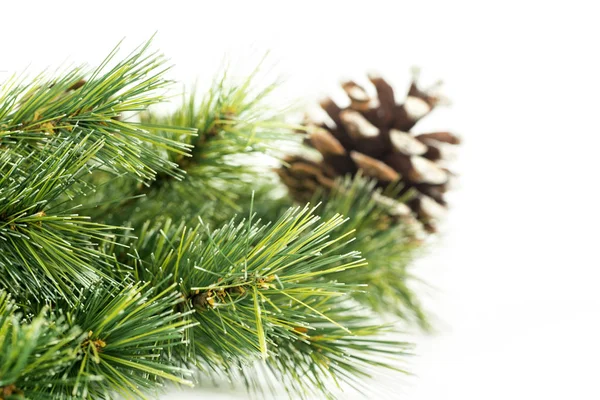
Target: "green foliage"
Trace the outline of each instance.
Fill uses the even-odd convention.
[[[376,189],[376,183],[359,175],[354,178],[347,177],[338,181],[335,190],[329,193],[323,193],[317,198],[325,203],[322,213],[324,217],[340,212],[350,218],[346,228],[356,230],[356,240],[348,244],[347,249],[359,252],[369,261],[367,266],[351,273],[341,272],[334,277],[342,282],[366,284],[365,290],[353,294],[359,302],[380,313],[390,313],[398,315],[405,320],[417,322],[425,331],[431,328],[426,314],[422,307],[412,286],[418,282],[409,269],[410,264],[422,250],[422,242],[417,236],[415,229],[410,223],[394,215],[393,207],[398,203],[388,204],[379,200],[382,193],[381,189]],[[389,188],[388,191],[395,191],[399,188]]]
[[[14,78],[3,84],[0,91],[0,144],[7,146],[25,142],[29,148],[48,138],[79,142],[73,132],[88,138],[90,147],[103,143],[94,153],[94,159],[108,169],[116,171],[126,171],[142,179],[152,179],[157,172],[174,173],[172,165],[156,154],[155,147],[180,154],[186,152],[186,144],[154,133],[150,130],[159,128],[179,134],[191,133],[189,129],[165,126],[159,127],[120,121],[121,116],[128,112],[139,112],[162,100],[161,91],[169,82],[162,78],[166,70],[163,58],[155,53],[148,53],[148,43],[113,66],[109,67],[117,51],[116,47],[98,68],[88,73],[82,68],[76,68],[66,72],[59,77],[46,77],[43,73],[27,83],[22,79]]]
[[[155,152],[156,147],[179,153],[187,150],[187,145],[149,132],[147,125],[121,122],[117,119],[122,113],[138,111],[162,99],[156,91],[165,87],[161,57],[155,54],[147,54],[147,44],[111,68],[108,67],[116,51],[111,53],[100,67],[88,74],[81,68],[76,68],[55,79],[40,75],[28,84],[14,78],[0,88],[0,236],[0,268],[2,275],[0,286],[31,294],[37,301],[58,296],[71,301],[80,288],[89,286],[95,279],[106,276],[102,270],[107,261],[97,251],[97,244],[114,239],[113,227],[92,222],[74,212],[74,205],[65,206],[65,202],[75,195],[92,189],[81,180],[93,170],[123,171],[142,179],[152,178],[157,170],[175,174],[169,163]],[[174,127],[162,127],[167,131],[190,133],[189,129]]]
[[[185,145],[191,149],[190,153],[168,151],[159,153],[173,168],[172,172],[159,173],[155,179],[147,181],[143,185],[131,180],[124,180],[104,175],[98,178],[95,183],[102,182],[126,200],[119,205],[119,214],[112,214],[113,204],[100,207],[93,212],[104,217],[107,222],[118,224],[129,223],[138,229],[147,220],[159,215],[167,216],[175,220],[193,219],[200,214],[207,220],[225,222],[231,218],[232,213],[242,211],[247,203],[239,200],[248,200],[256,181],[264,171],[266,154],[277,155],[277,147],[283,142],[298,141],[297,136],[291,134],[293,127],[282,123],[280,114],[267,105],[270,94],[278,85],[257,86],[254,82],[258,68],[241,82],[228,78],[226,71],[201,99],[195,88],[181,97],[181,105],[171,113],[164,115],[148,110],[140,115],[144,126],[155,127],[149,130],[156,135]],[[196,133],[192,136],[175,131],[173,127],[190,128]],[[186,175],[180,176],[174,171],[183,171]]]
[[[67,312],[67,320],[87,332],[76,362],[71,364],[65,375],[70,380],[74,382],[71,394],[78,398],[109,398],[116,393],[125,398],[146,398],[145,391],[159,387],[166,380],[191,386],[192,382],[185,378],[190,372],[182,368],[164,362],[161,356],[174,346],[185,346],[184,331],[192,326],[185,315],[175,312],[175,306],[181,302],[181,295],[170,286],[161,292],[156,288],[147,289],[148,285],[130,284],[121,289],[111,289],[100,286],[87,291],[74,308]]]
[[[211,231],[201,224],[189,231],[184,224],[175,225],[170,221],[151,227],[149,223],[141,230],[139,238],[130,243],[132,272],[136,280],[152,282],[154,286],[176,284],[186,300],[183,309],[194,310],[192,317],[198,324],[188,332],[188,340],[193,345],[177,354],[183,361],[203,368],[219,366],[231,370],[236,366],[231,361],[267,359],[278,372],[292,375],[297,372],[278,361],[283,356],[303,362],[295,346],[286,347],[285,343],[307,342],[305,332],[316,329],[328,332],[334,329],[338,338],[352,344],[354,333],[330,317],[331,310],[348,300],[348,292],[356,288],[331,280],[329,275],[362,267],[365,263],[356,252],[344,252],[340,250],[349,240],[343,235],[330,238],[330,233],[339,228],[344,221],[339,214],[322,223],[309,207],[289,209],[278,221],[271,225],[249,221],[231,222],[215,231]],[[342,380],[345,375],[332,369],[315,371],[316,378],[323,380],[330,375]],[[342,364],[341,370],[350,366]],[[321,327],[327,325],[329,330]]]
[[[19,292],[30,293],[39,301],[58,294],[64,298],[71,298],[76,290],[71,282],[87,287],[98,277],[104,275],[99,266],[103,258],[93,246],[93,241],[110,241],[113,235],[108,231],[109,227],[91,223],[87,218],[79,216],[71,210],[56,212],[55,208],[60,199],[84,174],[89,173],[88,163],[99,147],[99,143],[89,146],[89,137],[80,137],[80,142],[76,144],[67,141],[60,143],[50,141],[25,157],[9,148],[0,149],[0,197],[6,200],[0,203],[0,287],[11,288]]]
[[[411,263],[424,252],[424,245],[420,237],[418,224],[397,215],[393,208],[403,204],[403,199],[388,201],[381,201],[386,194],[391,199],[400,188],[392,187],[382,190],[376,187],[376,183],[358,174],[353,178],[348,177],[337,180],[334,191],[317,193],[312,201],[323,205],[316,210],[316,214],[325,219],[329,218],[339,213],[349,218],[343,226],[332,233],[334,237],[350,230],[354,231],[355,240],[346,242],[344,250],[358,252],[366,259],[367,265],[358,269],[338,272],[331,278],[348,284],[363,285],[360,289],[352,292],[352,297],[361,304],[382,315],[389,314],[397,316],[406,321],[414,322],[427,331],[431,329],[427,314],[414,291],[423,282],[410,271]],[[256,188],[260,194],[257,199],[256,213],[261,219],[277,219],[294,202],[284,194],[274,195],[282,187],[269,181],[258,181]]]
[[[329,303],[328,315],[335,320],[336,324],[309,316],[304,319],[306,330],[301,330],[298,340],[282,340],[278,342],[276,356],[270,358],[267,363],[268,373],[267,378],[283,382],[283,386],[290,397],[298,396],[310,399],[324,395],[328,398],[336,398],[333,388],[341,390],[345,384],[366,395],[370,393],[368,381],[377,369],[384,369],[406,374],[405,370],[395,365],[398,361],[411,355],[412,344],[395,339],[385,339],[384,336],[394,331],[392,326],[380,325],[369,315],[369,310],[362,308],[352,301]],[[253,382],[247,378],[245,382]]]
[[[161,387],[166,380],[191,386],[191,382],[184,375],[192,375],[190,371],[164,362],[163,355],[172,347],[185,345],[184,332],[193,326],[186,315],[176,312],[174,307],[181,302],[181,296],[170,287],[160,293],[154,288],[147,289],[148,285],[130,284],[120,289],[101,286],[86,291],[77,304],[71,309],[66,303],[57,304],[58,311],[47,315],[47,307],[43,307],[38,316],[29,320],[15,313],[16,308],[5,292],[0,292],[0,396],[3,388],[17,398],[40,399],[71,398],[111,398],[116,393],[125,398],[147,398],[144,391]]]
[[[53,399],[52,392],[57,388],[64,388],[70,380],[61,376],[62,372],[75,361],[77,354],[76,345],[82,341],[81,329],[71,328],[64,318],[56,318],[48,314],[46,308],[37,316],[28,321],[24,320],[22,315],[18,314],[15,305],[10,299],[6,292],[0,290],[0,398],[7,399]]]
[[[147,43],[120,62],[113,62],[114,50],[98,69],[75,68],[56,77],[38,76],[28,83],[15,77],[0,88],[0,398],[62,399],[147,398],[169,382],[188,386],[218,375],[245,383],[249,390],[263,392],[255,371],[260,368],[292,394],[304,398],[333,397],[332,385],[344,383],[358,388],[374,367],[394,368],[388,359],[401,360],[410,350],[408,343],[381,338],[391,327],[380,325],[369,315],[390,305],[402,316],[425,321],[410,289],[398,286],[407,280],[406,263],[415,248],[399,226],[382,232],[379,225],[383,212],[372,200],[373,187],[365,183],[348,183],[345,193],[325,198],[325,208],[289,207],[288,199],[272,195],[279,189],[258,159],[275,152],[282,143],[300,138],[265,101],[275,84],[261,89],[253,85],[256,71],[238,85],[223,75],[200,101],[195,93],[183,97],[181,106],[169,115],[158,115],[147,108],[163,99],[160,93],[167,87],[163,57],[149,52]],[[140,116],[140,123],[123,118],[133,113]],[[243,212],[247,219],[233,217],[235,211]],[[254,211],[269,218],[259,220]]]

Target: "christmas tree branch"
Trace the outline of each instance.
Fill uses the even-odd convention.
[[[94,189],[82,179],[94,170],[123,171],[139,178],[152,178],[157,170],[177,175],[177,171],[155,152],[157,146],[179,154],[185,152],[188,145],[151,133],[144,124],[125,123],[117,119],[122,113],[142,110],[163,98],[157,91],[165,87],[163,62],[160,56],[148,53],[148,43],[108,69],[116,50],[112,52],[100,67],[87,75],[78,67],[57,78],[45,78],[42,74],[27,85],[14,78],[1,87],[0,94],[0,247],[0,268],[3,272],[0,285],[6,289],[15,288],[15,293],[28,293],[39,300],[58,296],[71,300],[80,288],[89,286],[97,277],[105,277],[106,259],[96,248],[99,243],[114,240],[115,227],[92,222],[74,212],[73,204],[68,202],[71,197]],[[191,133],[188,128],[164,127],[165,132]]]
[[[49,393],[54,387],[65,385],[65,380],[61,379],[60,374],[63,370],[76,361],[77,353],[73,344],[81,340],[82,336],[80,328],[70,327],[64,318],[54,318],[48,315],[47,308],[29,321],[24,321],[6,292],[0,290],[0,399],[48,399],[52,398]]]
[[[148,392],[158,390],[168,381],[191,386],[190,371],[171,364],[164,355],[173,347],[186,345],[183,333],[194,325],[186,315],[173,311],[181,301],[181,296],[171,287],[161,293],[147,285],[130,284],[120,288],[99,285],[92,289],[85,291],[75,306],[71,307],[61,300],[54,306],[57,310],[52,313],[47,313],[47,307],[43,307],[36,318],[28,320],[15,313],[16,308],[4,291],[0,293],[0,390],[31,399],[70,398],[83,398],[87,399],[110,398],[116,393],[125,398],[146,398]]]
[[[356,230],[356,240],[347,245],[347,250],[359,251],[368,262],[368,266],[349,273],[341,272],[333,277],[350,284],[357,283],[367,284],[364,291],[354,293],[354,297],[363,304],[380,313],[394,313],[405,320],[417,322],[424,330],[431,329],[426,313],[423,309],[412,286],[418,281],[409,270],[410,263],[423,251],[422,241],[415,230],[419,226],[414,224],[401,199],[389,201],[392,196],[381,197],[381,189],[376,189],[376,182],[358,175],[353,178],[339,179],[331,192],[317,195],[317,199],[324,202],[322,213],[323,217],[340,212],[349,217],[348,228]],[[392,187],[388,191],[399,190]]]
[[[404,200],[410,198],[411,192],[395,201],[390,194],[399,191],[400,187],[391,187],[385,190],[378,189],[375,182],[359,175],[353,178],[338,179],[330,193],[320,191],[313,197],[312,202],[324,204],[315,211],[320,216],[326,219],[338,213],[348,216],[348,220],[340,230],[333,232],[334,236],[345,232],[349,229],[355,231],[355,239],[346,245],[346,250],[360,252],[367,262],[367,266],[333,275],[334,279],[350,284],[364,284],[360,291],[353,291],[353,297],[362,304],[381,314],[391,313],[407,321],[415,321],[423,330],[430,330],[431,326],[427,315],[415,291],[421,282],[410,269],[412,262],[426,251],[427,246],[422,241],[422,229],[408,213]],[[255,188],[259,194],[254,209],[259,217],[265,219],[276,219],[293,204],[292,200],[279,190],[281,186],[263,178],[255,183]]]
[[[383,369],[403,373],[407,372],[397,365],[399,360],[405,359],[411,355],[412,344],[403,341],[382,338],[388,333],[397,333],[393,327],[377,324],[365,309],[361,309],[356,303],[349,301],[330,303],[329,314],[338,322],[351,331],[351,335],[337,326],[322,320],[311,320],[310,315],[306,323],[310,328],[301,331],[297,341],[282,341],[278,343],[277,356],[269,359],[267,365],[269,372],[266,377],[273,380],[272,387],[283,386],[291,398],[298,396],[309,399],[320,397],[336,398],[332,388],[342,391],[345,384],[364,394],[370,392],[368,381]],[[357,315],[362,315],[360,321]]]
[[[150,41],[133,52],[123,60],[110,67],[119,47],[114,49],[98,68],[88,73],[82,68],[75,68],[56,78],[50,78],[40,75],[27,84],[23,79],[14,78],[2,85],[0,92],[0,144],[7,146],[25,141],[30,147],[49,138],[59,138],[65,141],[74,141],[73,132],[90,137],[90,143],[104,142],[93,157],[105,167],[117,171],[127,171],[142,179],[152,179],[156,172],[179,175],[173,164],[158,155],[154,149],[158,147],[179,154],[185,154],[188,148],[186,144],[151,132],[149,126],[118,120],[124,113],[145,111],[150,105],[163,101],[161,93],[170,82],[162,78],[167,69],[164,59],[158,54],[148,52]],[[192,134],[191,130],[185,128],[161,126],[163,130],[179,134]]]
[[[278,376],[285,375],[306,389],[312,384],[310,379],[348,379],[366,367],[378,364],[367,357],[353,360],[349,353],[341,353],[343,347],[361,346],[362,340],[372,340],[374,353],[377,346],[377,339],[358,339],[364,335],[376,333],[375,326],[348,323],[359,332],[351,331],[344,323],[336,321],[338,316],[345,322],[350,322],[350,308],[342,308],[341,304],[349,302],[349,293],[359,288],[332,280],[331,276],[346,270],[359,270],[365,266],[358,253],[342,251],[350,240],[346,235],[329,236],[345,221],[339,214],[322,223],[311,208],[291,209],[272,225],[251,221],[231,222],[213,232],[201,223],[189,230],[184,223],[174,224],[169,220],[154,226],[147,222],[137,239],[131,238],[127,243],[133,250],[125,251],[115,247],[117,258],[133,269],[120,271],[140,281],[152,282],[153,286],[176,284],[184,299],[182,310],[193,310],[192,319],[198,324],[185,334],[192,347],[174,348],[172,355],[187,365],[194,365],[207,371],[217,365],[234,377],[237,373],[236,363],[264,359]],[[315,377],[299,376],[286,364],[281,364],[283,358],[307,364],[312,350],[321,353],[321,366],[330,361],[336,363],[336,368],[314,370]],[[404,344],[395,342],[399,349],[405,349]],[[312,340],[308,332],[316,332]],[[323,384],[315,390],[323,391]]]
[[[175,312],[175,308],[181,301],[181,297],[172,286],[160,291],[155,288],[148,288],[148,285],[130,284],[121,289],[116,289],[103,286],[88,290],[74,308],[67,313],[68,320],[73,324],[80,327],[87,333],[81,344],[80,354],[76,362],[70,365],[64,374],[75,382],[70,388],[73,396],[92,399],[109,397],[116,393],[125,398],[146,398],[147,393],[163,386],[165,380],[191,386],[190,376],[191,372],[172,364],[165,356],[173,347],[185,346],[184,332],[194,325],[185,314]]]
[[[149,111],[141,114],[142,123],[146,126],[154,126],[153,132],[170,140],[181,141],[191,148],[191,156],[175,152],[168,152],[164,154],[170,163],[187,174],[183,180],[173,179],[174,174],[160,173],[153,179],[142,184],[117,182],[107,185],[107,190],[118,190],[127,200],[120,206],[126,210],[136,209],[135,213],[126,212],[132,225],[138,227],[147,219],[159,213],[177,220],[194,218],[200,213],[210,220],[227,221],[233,211],[242,211],[238,200],[247,192],[251,192],[255,180],[265,171],[265,156],[269,153],[274,155],[281,143],[298,140],[296,136],[290,134],[294,127],[281,122],[279,111],[267,106],[270,94],[277,87],[277,83],[261,86],[255,83],[260,64],[254,72],[240,82],[228,78],[226,71],[201,99],[193,87],[190,94],[183,94],[180,106],[170,114],[162,115]],[[163,130],[163,126],[188,128],[196,131],[194,136],[179,135],[171,130]],[[95,213],[106,214],[106,208],[100,207]],[[124,222],[116,217],[109,222],[116,223]],[[173,207],[165,207],[171,203]],[[209,214],[215,214],[213,219]]]
[[[176,283],[186,299],[187,306],[198,311],[193,315],[200,323],[196,330],[204,343],[219,349],[221,354],[238,353],[243,349],[245,355],[267,355],[268,343],[265,332],[279,326],[292,331],[298,322],[293,318],[285,316],[288,307],[280,309],[269,299],[276,298],[278,302],[300,304],[308,296],[338,296],[350,289],[342,284],[318,279],[336,271],[358,267],[363,264],[357,253],[337,253],[337,248],[344,238],[328,239],[328,233],[344,221],[339,215],[321,224],[309,208],[291,210],[272,226],[246,221],[237,223],[233,220],[213,233],[201,224],[190,230],[183,224],[176,225],[168,221],[153,227],[147,224],[135,241],[130,244],[134,252],[129,254],[135,280]],[[228,325],[231,331],[226,337],[220,333]],[[275,313],[278,317],[272,319],[270,313]],[[171,277],[164,281],[166,275]],[[311,306],[305,305],[307,311]]]
[[[368,198],[373,187],[352,189],[353,203],[332,196],[320,217],[309,207],[288,209],[271,224],[256,220],[250,188],[258,182],[259,170],[245,157],[266,152],[288,138],[297,138],[263,102],[274,86],[253,90],[254,74],[237,86],[221,78],[200,103],[195,96],[185,97],[182,107],[166,117],[142,113],[140,124],[122,118],[130,112],[141,112],[162,99],[164,61],[144,45],[113,66],[114,51],[99,68],[89,73],[78,67],[55,79],[41,76],[28,83],[14,78],[0,89],[0,351],[0,397],[53,398],[144,398],[168,382],[189,385],[191,368],[203,377],[222,373],[233,380],[240,372],[250,388],[256,383],[249,370],[238,371],[239,366],[264,362],[272,376],[305,398],[330,394],[329,382],[355,385],[375,367],[390,366],[383,354],[400,360],[408,350],[407,343],[376,338],[387,330],[365,316],[352,297],[376,308],[369,296],[381,296],[385,288],[373,267],[368,267],[359,250],[378,261],[411,244],[374,231],[379,218]],[[417,312],[404,302],[404,289],[394,294],[408,314]],[[231,209],[248,210],[247,220],[231,219]],[[19,314],[4,292],[11,292],[25,317]],[[390,270],[405,272],[405,265],[395,260]],[[213,230],[208,222],[228,220]],[[348,221],[335,211],[335,207],[352,218]],[[353,228],[357,229],[359,241],[352,241]]]
[[[81,286],[88,286],[99,277],[106,276],[101,265],[107,261],[92,243],[114,240],[113,227],[93,223],[87,218],[79,215],[72,210],[58,210],[57,206],[76,189],[82,176],[89,173],[92,168],[89,163],[103,142],[89,143],[90,138],[73,134],[81,140],[75,144],[71,142],[48,142],[25,157],[18,153],[25,145],[18,145],[14,148],[0,149],[0,198],[0,239],[0,287],[9,288],[15,293],[30,294],[39,301],[58,295],[70,300],[76,291],[73,282]]]

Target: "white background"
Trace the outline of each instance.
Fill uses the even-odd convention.
[[[598,242],[598,150],[600,142],[598,41],[600,30],[594,2],[567,1],[437,2],[426,1],[312,2],[214,1],[194,4],[176,1],[150,2],[19,2],[12,0],[0,5],[0,71],[17,72],[29,65],[31,70],[67,62],[97,64],[121,38],[126,37],[125,48],[130,49],[158,31],[155,43],[176,65],[171,75],[183,83],[207,83],[227,52],[233,60],[250,60],[270,49],[276,72],[288,77],[281,99],[301,98],[309,102],[324,94],[334,92],[339,79],[375,69],[402,88],[412,65],[422,66],[424,81],[444,78],[446,94],[453,99],[453,107],[435,113],[416,129],[453,129],[465,139],[457,166],[461,187],[451,196],[452,207],[440,245],[416,266],[419,275],[437,288],[427,303],[439,318],[437,335],[417,338],[419,356],[409,362],[416,379],[381,379],[373,385],[389,385],[389,398],[414,399],[600,399],[600,314]],[[164,399],[226,398],[226,394],[173,393]]]

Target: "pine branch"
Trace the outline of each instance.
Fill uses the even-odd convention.
[[[131,238],[127,243],[133,249],[126,254],[115,247],[117,258],[132,268],[131,274],[135,280],[149,282],[155,287],[175,284],[185,299],[181,310],[193,310],[192,319],[198,324],[187,332],[187,339],[192,345],[188,348],[174,348],[170,355],[187,365],[194,365],[209,373],[228,371],[231,378],[237,374],[237,364],[265,358],[277,376],[285,375],[307,391],[315,378],[324,382],[332,378],[347,380],[363,368],[376,363],[364,358],[354,360],[349,354],[346,364],[339,359],[345,341],[349,347],[360,346],[361,340],[354,337],[376,332],[376,328],[356,325],[356,333],[334,319],[338,316],[350,322],[349,316],[335,310],[342,310],[340,304],[348,301],[348,294],[359,287],[336,282],[329,277],[346,270],[359,270],[365,266],[358,253],[342,250],[350,239],[345,235],[330,236],[345,220],[339,215],[320,223],[314,209],[291,209],[271,226],[251,221],[231,222],[216,231],[209,230],[202,223],[190,230],[183,224],[174,224],[170,221],[156,225],[146,224],[137,239]],[[296,376],[288,364],[281,364],[283,358],[307,364],[312,351],[323,352],[322,357],[336,363],[338,369],[316,369],[314,378]],[[318,346],[306,333],[312,330],[319,332],[315,337],[324,342]],[[311,393],[323,392],[324,384]],[[375,350],[376,339],[371,339]]]
[[[191,148],[191,157],[175,152],[162,153],[170,163],[186,173],[184,179],[175,179],[174,174],[160,173],[154,179],[141,184],[120,181],[106,182],[110,177],[99,177],[106,184],[106,190],[115,191],[127,200],[120,205],[128,219],[113,214],[110,223],[130,224],[136,228],[159,213],[175,220],[189,220],[200,214],[210,219],[210,214],[214,214],[214,220],[225,221],[229,219],[233,211],[242,211],[239,200],[246,193],[251,193],[256,179],[265,172],[265,159],[267,154],[275,155],[281,143],[298,140],[297,136],[291,134],[293,127],[282,122],[278,110],[267,106],[271,92],[277,88],[277,82],[263,87],[254,82],[260,66],[240,83],[230,80],[225,72],[201,99],[195,88],[182,96],[181,105],[173,112],[166,115],[160,115],[150,111],[140,115],[144,126],[154,126],[153,133],[171,140],[181,141]],[[164,126],[190,128],[197,133],[193,136],[180,135],[162,128]],[[102,215],[112,212],[108,207],[100,207],[93,212]],[[173,207],[165,207],[171,203]]]
[[[71,198],[95,189],[82,178],[97,170],[128,173],[140,179],[151,179],[157,171],[177,175],[173,165],[156,153],[158,147],[182,155],[188,148],[186,144],[151,133],[145,125],[120,121],[119,116],[126,112],[141,111],[163,98],[159,93],[169,83],[162,78],[164,62],[160,56],[148,53],[148,42],[112,68],[108,67],[116,52],[116,48],[97,69],[87,75],[82,68],[76,68],[57,78],[45,78],[42,74],[27,84],[14,78],[0,88],[0,250],[0,288],[11,289],[15,295],[29,294],[37,301],[58,296],[68,300],[76,296],[80,288],[85,288],[99,278],[107,277],[103,271],[113,262],[97,251],[97,244],[113,241],[116,227],[94,222],[74,212],[74,205],[68,202]],[[175,132],[180,135],[192,133],[189,129],[177,127],[163,127],[164,131]]]
[[[346,240],[343,235],[336,239],[328,239],[327,233],[344,221],[339,215],[320,224],[309,208],[291,210],[273,226],[247,221],[231,222],[213,233],[201,224],[189,231],[184,224],[174,225],[171,221],[152,227],[148,223],[131,245],[135,252],[128,254],[135,279],[142,281],[175,283],[186,298],[186,306],[197,311],[194,316],[200,324],[196,330],[205,346],[218,349],[220,354],[231,354],[252,356],[267,355],[267,343],[264,332],[275,326],[283,326],[293,330],[296,322],[286,321],[284,313],[274,320],[268,315],[275,304],[260,305],[272,295],[288,303],[297,297],[299,301],[308,295],[338,296],[350,289],[341,284],[317,279],[333,272],[362,265],[362,261],[356,253],[335,253],[338,243]],[[231,334],[224,336],[219,332],[227,326],[231,327]],[[285,313],[285,309],[271,312]],[[171,276],[166,282],[164,276]]]
[[[39,315],[30,322],[20,319],[14,314],[15,306],[6,300],[7,295],[0,293],[0,351],[4,345],[7,350],[0,353],[0,387],[8,387],[16,394],[20,394],[29,399],[45,399],[70,398],[85,399],[112,398],[117,394],[124,398],[144,398],[162,388],[167,381],[192,386],[189,370],[174,365],[165,355],[175,347],[186,347],[184,332],[194,326],[185,313],[174,312],[181,300],[181,296],[172,286],[161,292],[146,285],[130,284],[122,288],[97,286],[84,292],[74,308],[62,300],[52,306],[57,310],[44,319],[47,307],[43,307]],[[12,365],[21,367],[13,372],[7,371]],[[3,329],[8,320],[9,326]]]
[[[55,210],[63,196],[69,196],[69,191],[74,191],[82,176],[89,173],[92,168],[89,163],[102,143],[89,144],[90,138],[76,135],[80,140],[77,144],[70,142],[47,142],[36,151],[25,156],[19,154],[25,145],[0,149],[0,235],[0,287],[9,288],[16,294],[30,294],[39,301],[59,295],[69,300],[76,292],[73,282],[80,286],[88,286],[98,278],[107,275],[102,271],[107,261],[92,243],[114,240],[113,227],[92,223],[85,217],[77,215],[73,210],[59,211]]]
[[[418,224],[406,217],[403,211],[406,207],[403,201],[410,199],[411,191],[398,200],[390,200],[400,188],[392,187],[382,191],[376,187],[376,183],[360,175],[353,178],[338,179],[330,193],[318,192],[311,201],[324,204],[315,211],[321,217],[327,219],[339,212],[349,218],[341,229],[332,232],[333,236],[344,233],[348,230],[354,230],[356,239],[346,244],[345,251],[358,251],[367,261],[367,266],[333,275],[333,279],[350,284],[366,284],[361,290],[353,292],[353,297],[363,305],[381,314],[391,313],[407,321],[413,321],[426,331],[431,329],[427,314],[420,302],[415,290],[422,282],[410,269],[412,262],[425,252],[427,247],[420,238]],[[268,180],[259,181],[254,185],[258,195],[253,208],[259,218],[270,220],[276,219],[294,203],[285,192],[281,193],[281,186]],[[250,201],[241,201],[242,205]]]
[[[116,393],[125,398],[146,398],[148,392],[154,392],[163,386],[163,382],[170,381],[191,386],[191,381],[185,377],[191,373],[185,369],[173,365],[163,356],[172,348],[178,346],[185,347],[184,331],[194,326],[184,314],[173,311],[181,301],[181,297],[171,286],[160,292],[157,288],[148,288],[148,285],[131,284],[121,289],[98,287],[87,291],[73,310],[67,313],[67,318],[71,323],[81,327],[87,334],[81,344],[80,355],[64,374],[73,384],[69,388],[73,396],[80,398],[111,398]]]
[[[348,244],[346,250],[359,251],[368,262],[368,266],[349,273],[341,272],[333,277],[348,284],[359,283],[366,284],[364,291],[355,293],[354,297],[361,303],[380,313],[393,313],[408,321],[416,321],[425,331],[431,328],[426,313],[423,309],[412,287],[418,281],[409,270],[410,263],[423,251],[423,244],[415,235],[414,226],[394,209],[405,207],[401,200],[392,202],[382,201],[381,190],[376,188],[376,183],[359,175],[354,178],[349,177],[338,180],[334,190],[328,194],[321,193],[316,196],[317,201],[324,201],[324,206],[321,215],[325,218],[339,212],[347,216],[349,220],[347,227],[356,231],[356,240]],[[393,191],[399,188],[392,188],[387,189]]]
[[[57,387],[64,387],[68,380],[61,378],[60,374],[70,365],[75,362],[77,355],[75,343],[79,343],[82,339],[81,330],[75,327],[70,327],[64,318],[56,318],[48,314],[46,309],[28,322],[24,321],[22,316],[17,313],[16,307],[5,291],[0,291],[0,399],[50,399],[55,398],[50,393]]]
[[[395,339],[385,339],[386,335],[399,333],[390,325],[380,325],[372,317],[370,310],[360,307],[355,302],[345,298],[334,297],[315,301],[312,305],[327,310],[327,315],[351,331],[351,334],[337,325],[297,308],[299,324],[287,335],[279,335],[274,338],[275,345],[269,358],[250,364],[247,360],[237,360],[227,365],[230,381],[236,386],[242,383],[251,394],[261,397],[268,389],[275,398],[281,398],[284,391],[291,398],[303,398],[310,399],[321,398],[336,399],[335,388],[339,392],[351,387],[359,392],[371,395],[377,391],[368,385],[368,381],[384,370],[407,374],[398,362],[411,356],[412,344]]]
[[[171,114],[162,116],[147,112],[142,115],[142,122],[164,126],[177,126],[197,129],[197,136],[190,138],[178,138],[184,140],[192,147],[190,159],[175,153],[169,154],[171,160],[177,163],[181,169],[185,170],[195,178],[190,180],[196,182],[200,179],[205,184],[209,183],[207,177],[214,174],[202,173],[202,168],[223,167],[231,157],[242,154],[263,153],[274,146],[274,142],[281,140],[289,140],[290,127],[281,123],[278,111],[266,106],[269,96],[279,86],[276,82],[264,87],[257,86],[254,81],[261,67],[260,63],[251,74],[240,83],[228,79],[227,72],[217,79],[208,93],[199,101],[195,86],[189,95],[183,94],[181,106]],[[171,133],[160,131],[161,136],[173,137]],[[160,184],[160,176],[155,183]]]
[[[381,357],[385,352],[396,360],[406,356],[407,343],[377,339],[387,328],[368,321],[351,297],[369,303],[369,296],[380,296],[385,288],[357,250],[364,250],[371,259],[393,256],[383,243],[399,251],[400,242],[374,232],[373,223],[379,220],[369,200],[372,188],[355,189],[353,202],[342,202],[341,197],[329,199],[321,220],[310,207],[290,209],[272,224],[255,221],[253,199],[246,194],[259,175],[245,156],[264,154],[287,138],[291,127],[281,124],[276,115],[261,105],[272,88],[252,90],[253,75],[240,85],[229,84],[223,76],[200,104],[195,96],[186,97],[181,108],[167,117],[143,113],[141,124],[121,119],[124,114],[143,111],[162,99],[164,67],[161,57],[147,52],[147,44],[110,68],[114,51],[100,67],[89,74],[76,68],[57,78],[36,77],[30,84],[15,78],[0,89],[0,351],[0,396],[36,398],[143,398],[161,388],[166,381],[190,385],[190,368],[199,369],[203,377],[224,373],[234,380],[240,367],[261,361],[276,379],[306,398],[329,393],[330,382],[356,385],[374,367],[390,367]],[[201,211],[214,221],[230,220],[214,231],[204,220],[191,224]],[[231,209],[243,209],[249,203],[248,220],[230,219]],[[25,317],[16,314],[4,291],[16,298]],[[249,370],[240,372],[250,388],[256,383]],[[336,206],[352,217],[351,227],[335,210]],[[351,240],[352,227],[359,228],[359,245]],[[376,287],[363,295],[365,281]],[[230,189],[244,179],[243,191]],[[398,262],[391,270],[406,272]],[[38,354],[49,363],[36,362]]]
[[[84,68],[75,68],[56,78],[48,78],[41,74],[30,83],[14,78],[3,85],[0,94],[0,143],[7,146],[24,141],[30,145],[55,137],[68,141],[78,140],[72,136],[74,132],[90,137],[91,145],[103,140],[103,144],[93,157],[105,167],[117,171],[127,171],[142,179],[151,179],[157,172],[177,174],[174,166],[158,155],[154,149],[159,148],[179,154],[186,154],[188,147],[184,143],[153,134],[148,126],[118,120],[124,113],[145,111],[150,105],[163,101],[163,96],[159,93],[170,83],[162,78],[167,69],[163,58],[158,53],[148,53],[149,41],[112,67],[108,67],[117,53],[118,47],[114,49],[98,68],[87,74]],[[161,129],[181,135],[193,133],[187,128],[162,126]]]
[[[268,359],[266,377],[272,380],[272,387],[282,386],[291,398],[299,396],[309,399],[324,397],[337,398],[332,389],[344,390],[343,385],[349,386],[363,394],[374,393],[369,387],[369,379],[382,370],[392,370],[406,375],[406,370],[396,366],[397,362],[411,356],[412,345],[406,342],[382,338],[387,334],[396,332],[392,326],[377,324],[370,315],[369,310],[360,308],[356,303],[348,301],[341,302],[337,301],[330,304],[329,315],[352,332],[351,336],[338,326],[325,321],[308,318],[305,322],[308,328],[296,330],[300,333],[298,340],[278,341],[277,356]],[[259,381],[258,379],[246,379],[247,383]]]

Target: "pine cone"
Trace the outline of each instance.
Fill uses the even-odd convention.
[[[309,133],[306,142],[323,156],[314,160],[304,155],[287,156],[286,164],[277,171],[293,197],[302,202],[309,200],[317,188],[332,189],[336,176],[355,175],[360,169],[363,175],[376,179],[381,188],[396,182],[402,183],[401,196],[411,189],[415,194],[408,202],[407,213],[412,213],[430,231],[434,231],[437,209],[447,206],[443,195],[447,191],[451,172],[441,166],[443,146],[459,144],[459,138],[448,132],[435,132],[413,135],[410,131],[420,119],[428,114],[444,100],[429,90],[420,89],[414,77],[403,104],[396,104],[393,88],[380,76],[370,76],[370,80],[375,87],[378,99],[372,99],[364,88],[351,81],[341,84],[350,99],[350,106],[342,109],[330,99],[326,99],[320,104],[335,124],[307,124]],[[380,196],[378,200],[389,204],[394,199],[386,199]]]

